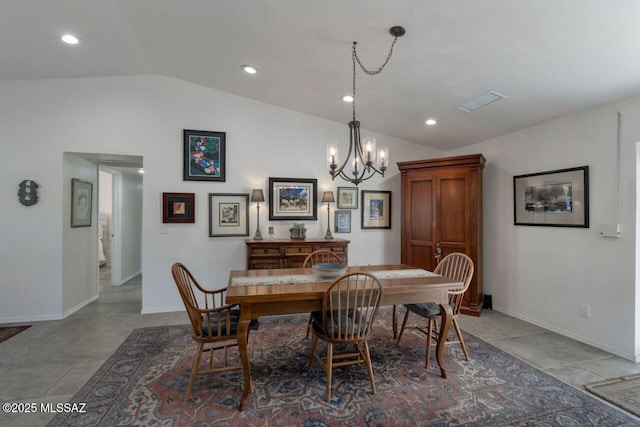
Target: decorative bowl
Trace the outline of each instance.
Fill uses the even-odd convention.
[[[319,275],[323,278],[336,278],[344,274],[347,269],[347,265],[340,263],[320,263],[312,265],[312,269]]]

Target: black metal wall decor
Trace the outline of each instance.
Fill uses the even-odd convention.
[[[18,197],[21,204],[25,206],[31,206],[36,204],[38,200],[37,190],[39,186],[35,181],[29,180],[23,180],[19,185]]]

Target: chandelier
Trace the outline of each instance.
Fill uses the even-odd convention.
[[[358,57],[356,49],[357,42],[353,41],[352,50],[353,89],[352,94],[352,119],[348,124],[350,131],[349,147],[345,160],[341,163],[339,156],[338,142],[329,142],[327,146],[327,165],[333,180],[339,177],[357,186],[361,182],[370,178],[377,173],[383,176],[389,161],[389,150],[387,146],[376,147],[376,139],[371,137],[364,138],[361,142],[360,131],[360,123],[356,118],[356,62],[367,75],[375,75],[380,73],[389,61],[392,55],[394,46],[398,37],[405,35],[405,29],[400,26],[394,26],[389,31],[394,38],[385,61],[378,69],[371,71],[366,69]]]

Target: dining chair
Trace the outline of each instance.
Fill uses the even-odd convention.
[[[318,250],[311,253],[307,256],[303,264],[303,268],[311,268],[314,264],[323,263],[342,263],[342,259],[335,253],[331,251],[326,249],[321,249],[323,250]],[[312,320],[311,316],[310,316],[307,327],[306,338],[309,337]],[[316,315],[321,312],[316,312],[315,311]]]
[[[453,253],[444,257],[435,268],[434,272],[455,281],[464,283],[463,289],[448,291],[449,301],[452,311],[452,321],[457,337],[455,340],[448,337],[445,342],[446,345],[459,343],[465,356],[465,360],[469,360],[468,352],[462,336],[458,321],[460,314],[460,309],[464,295],[470,284],[474,271],[474,265],[472,259],[464,253]],[[429,302],[428,303],[410,304],[405,304],[406,312],[397,341],[398,345],[399,344],[406,326],[410,313],[414,313],[428,320],[426,328],[419,326],[415,326],[416,329],[427,335],[426,346],[426,356],[425,367],[428,368],[430,363],[430,356],[432,344],[432,340],[438,341],[439,336],[438,321],[441,320],[440,309],[437,303]]]
[[[196,375],[208,374],[243,368],[241,364],[230,365],[228,354],[230,348],[238,345],[237,336],[237,331],[240,318],[240,310],[238,306],[225,304],[226,288],[214,291],[205,289],[198,283],[190,271],[181,263],[174,263],[171,268],[172,274],[187,312],[191,325],[191,337],[198,344],[193,363],[191,374],[185,395],[186,400],[191,397],[192,388]],[[209,351],[209,360],[206,368],[199,371],[202,354]],[[214,366],[214,354],[215,350],[222,350],[224,354],[223,361],[216,359],[216,366]],[[252,320],[249,326],[249,330],[257,330],[259,325],[257,320]]]
[[[322,311],[312,316],[312,324],[313,336],[310,355],[309,370],[313,367],[314,360],[317,360],[327,375],[326,396],[328,402],[331,397],[332,370],[337,367],[364,363],[367,367],[372,393],[377,394],[369,350],[368,341],[372,335],[373,323],[379,307],[383,292],[380,282],[372,274],[361,272],[343,275],[336,279],[324,293],[322,304]],[[353,351],[334,355],[334,345],[353,346]],[[326,355],[322,356],[318,350],[318,342],[319,338],[327,343]]]

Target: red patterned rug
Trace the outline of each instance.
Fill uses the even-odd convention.
[[[346,367],[334,370],[332,400],[325,402],[326,375],[317,364],[308,372],[309,342],[305,337],[308,315],[270,317],[261,319],[259,330],[251,333],[249,345],[255,392],[248,398],[246,411],[237,411],[243,381],[241,371],[197,377],[191,400],[182,401],[188,380],[195,346],[185,325],[136,329],[70,402],[86,402],[86,413],[58,414],[49,425],[54,426],[168,425],[173,426],[236,425],[303,426],[362,425],[389,426],[445,426],[454,425],[501,426],[638,426],[639,420],[549,375],[469,334],[464,335],[472,361],[465,362],[459,346],[449,346],[448,379],[442,379],[434,365],[429,371],[424,368],[424,338],[408,332],[399,347],[391,339],[390,309],[383,309],[377,319],[375,335],[370,344],[377,390],[377,395],[371,395],[365,365]]]
[[[8,339],[29,328],[32,325],[25,325],[23,326],[0,327],[0,342],[2,342]]]

